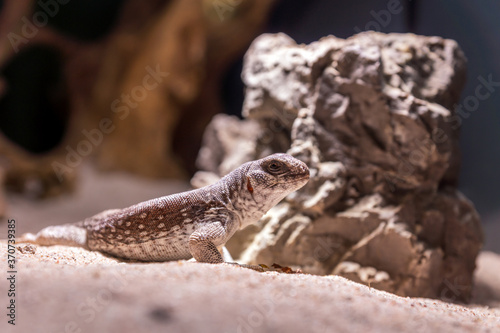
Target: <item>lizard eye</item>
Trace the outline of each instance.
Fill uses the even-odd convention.
[[[277,161],[273,161],[269,163],[267,167],[269,173],[273,174],[277,174],[281,172],[283,169],[283,165],[281,162]]]

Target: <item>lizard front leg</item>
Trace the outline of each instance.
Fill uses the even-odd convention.
[[[233,234],[228,235],[227,231],[220,222],[215,222],[201,228],[192,233],[189,239],[189,249],[194,259],[199,262],[212,263],[223,263],[225,262],[222,255],[215,244],[221,244]],[[257,265],[253,265],[239,264],[235,262],[227,262],[225,263],[262,272],[264,272],[263,268]],[[224,248],[227,253],[225,256],[230,257],[229,252]]]
[[[223,239],[227,239],[227,232],[220,222],[213,222],[198,229],[191,234],[189,238],[189,250],[196,261],[208,263],[223,263],[224,261],[221,254],[218,250],[216,244],[222,244]]]

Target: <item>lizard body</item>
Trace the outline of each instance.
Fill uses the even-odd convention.
[[[80,222],[44,228],[37,234],[25,234],[21,241],[44,245],[59,245],[80,246],[90,250],[98,251],[120,258],[144,261],[164,261],[194,258],[199,262],[218,263],[225,262],[219,250],[237,230],[258,221],[266,212],[290,193],[304,186],[309,178],[309,169],[304,163],[286,154],[274,154],[265,158],[245,163],[241,166],[211,185],[198,189],[149,200],[123,209],[108,210]]]

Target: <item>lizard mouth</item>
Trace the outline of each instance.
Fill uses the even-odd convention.
[[[298,175],[297,181],[309,180],[310,178],[310,172],[308,168],[306,168],[302,173]]]
[[[298,176],[284,178],[283,181],[285,183],[297,183],[307,181],[311,178],[310,177],[309,173],[307,173],[302,175],[297,177]]]
[[[308,174],[306,174],[298,178],[296,178],[296,182],[297,181],[309,180],[310,179],[310,175]]]

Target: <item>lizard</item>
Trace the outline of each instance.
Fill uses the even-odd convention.
[[[26,242],[44,246],[57,245],[78,246],[93,251],[97,251],[119,258],[140,261],[168,261],[194,258],[197,262],[214,263],[224,263],[223,247],[236,231],[259,221],[264,214],[289,194],[303,187],[309,181],[309,169],[305,163],[287,154],[277,153],[261,159],[245,163],[225,176],[215,183],[201,188],[165,196],[136,204],[127,208],[107,210],[79,222],[47,227],[35,234],[30,233],[22,235],[18,243]]]

